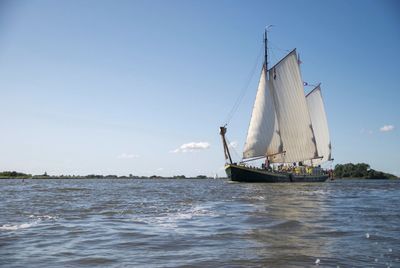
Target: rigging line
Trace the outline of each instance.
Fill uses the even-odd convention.
[[[228,146],[231,150],[231,151],[235,152],[234,153],[237,157],[237,159],[241,159],[240,155],[238,153],[235,148],[231,145],[231,141],[230,143],[229,141],[226,137],[226,139]]]
[[[279,60],[280,59],[284,57],[282,56],[277,56],[282,54],[278,51],[284,51],[285,53],[289,53],[291,50],[282,49],[278,47],[274,46],[276,45],[272,45],[268,47],[268,52],[271,57],[269,58],[273,61],[270,62],[278,62]]]
[[[303,82],[303,86],[306,87],[314,87],[314,88],[318,86],[318,84],[312,84],[305,82]]]
[[[254,76],[256,70],[259,63],[258,63],[262,53],[264,45],[260,46],[260,50],[256,59],[256,61],[250,73],[249,74],[247,81],[241,91],[233,106],[224,122],[226,123],[223,125],[228,125],[228,124],[232,118],[239,107],[240,104],[245,94],[246,93],[251,81]]]
[[[273,61],[277,61],[278,58],[275,53],[273,49],[269,49],[270,55],[272,55],[271,59],[272,58],[275,60]]]
[[[283,49],[280,48],[273,44],[269,47],[270,54],[272,57],[270,58],[274,58],[276,62],[277,62],[284,57],[285,54],[286,54],[292,51],[291,50]],[[283,56],[282,54],[282,50],[284,53],[284,54]],[[279,56],[280,55],[282,56]]]
[[[273,42],[269,41],[269,43],[272,45],[270,47],[273,49],[284,51],[288,53],[292,50],[284,49],[283,49],[279,47],[275,44]]]

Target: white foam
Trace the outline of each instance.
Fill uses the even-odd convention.
[[[28,228],[37,224],[36,220],[35,222],[19,224],[14,225],[8,224],[7,224],[0,226],[0,230],[14,231],[20,229],[24,229]]]
[[[255,200],[261,200],[259,201],[265,200],[265,197],[261,196],[254,196],[249,198]]]
[[[180,221],[190,220],[195,217],[216,216],[216,214],[203,206],[196,206],[183,211],[180,211],[168,213],[162,216],[152,217],[144,217],[140,218],[138,217],[132,218],[133,221],[146,224],[153,225],[164,228],[169,229],[177,228]]]
[[[45,220],[56,220],[57,218],[58,217],[47,215],[39,216],[35,215],[31,215],[28,217],[35,220],[33,220],[27,223],[17,224],[5,224],[0,226],[0,230],[9,231],[15,231],[21,229],[26,229],[36,225],[42,221]]]
[[[56,216],[46,215],[30,215],[29,218],[35,218],[41,220],[45,219],[48,220],[56,220],[57,218]]]

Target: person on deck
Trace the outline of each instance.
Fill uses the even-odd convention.
[[[269,170],[270,168],[270,164],[268,158],[268,156],[265,160],[264,167],[265,165],[265,169]]]

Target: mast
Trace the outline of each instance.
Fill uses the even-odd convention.
[[[263,36],[265,55],[258,86],[255,100],[246,139],[245,145],[243,151],[243,159],[248,160],[258,158],[264,158],[268,155],[269,156],[281,153],[283,153],[283,147],[280,135],[279,126],[276,115],[275,101],[273,95],[273,90],[270,82],[267,67],[268,69],[268,32],[272,25],[268,25],[265,29]]]
[[[231,165],[233,163],[232,160],[229,150],[228,144],[227,144],[225,136],[227,130],[225,126],[221,127],[220,128],[220,136],[221,134],[224,150],[225,158],[227,161],[228,157]]]
[[[265,57],[265,70],[268,71],[268,46],[267,41],[268,43],[267,33],[267,29],[271,26],[267,26],[269,27],[266,27],[264,35],[264,41]]]
[[[268,72],[268,38],[267,34],[269,29],[275,25],[269,25],[267,26],[266,26],[264,34],[264,45],[265,57],[264,62],[265,60],[265,68],[267,80],[268,80],[269,75]]]

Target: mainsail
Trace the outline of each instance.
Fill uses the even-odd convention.
[[[298,162],[317,157],[317,150],[314,136],[303,87],[303,83],[300,72],[297,55],[295,49],[284,58],[269,70],[270,81],[273,86],[273,94],[277,117],[279,125],[281,137],[283,144],[283,150],[285,153],[283,156],[283,162]]]
[[[281,144],[279,136],[278,126],[272,94],[271,85],[269,80],[267,80],[265,68],[263,66],[260,78],[258,88],[248,132],[243,154],[243,158],[249,158],[260,157],[279,153],[281,148]]]
[[[321,91],[320,85],[317,85],[306,97],[307,103],[314,132],[316,142],[319,156],[323,158],[313,159],[311,163],[314,165],[318,165],[327,161],[331,160],[331,145],[330,140],[327,120],[323,101]]]
[[[268,81],[264,67],[262,71],[256,98],[251,119],[244,151],[243,158],[250,158],[260,156],[266,156],[275,155],[270,158],[270,162],[296,162],[303,161],[314,158],[318,156],[313,130],[305,96],[296,51],[294,50],[268,71],[269,77]]]

